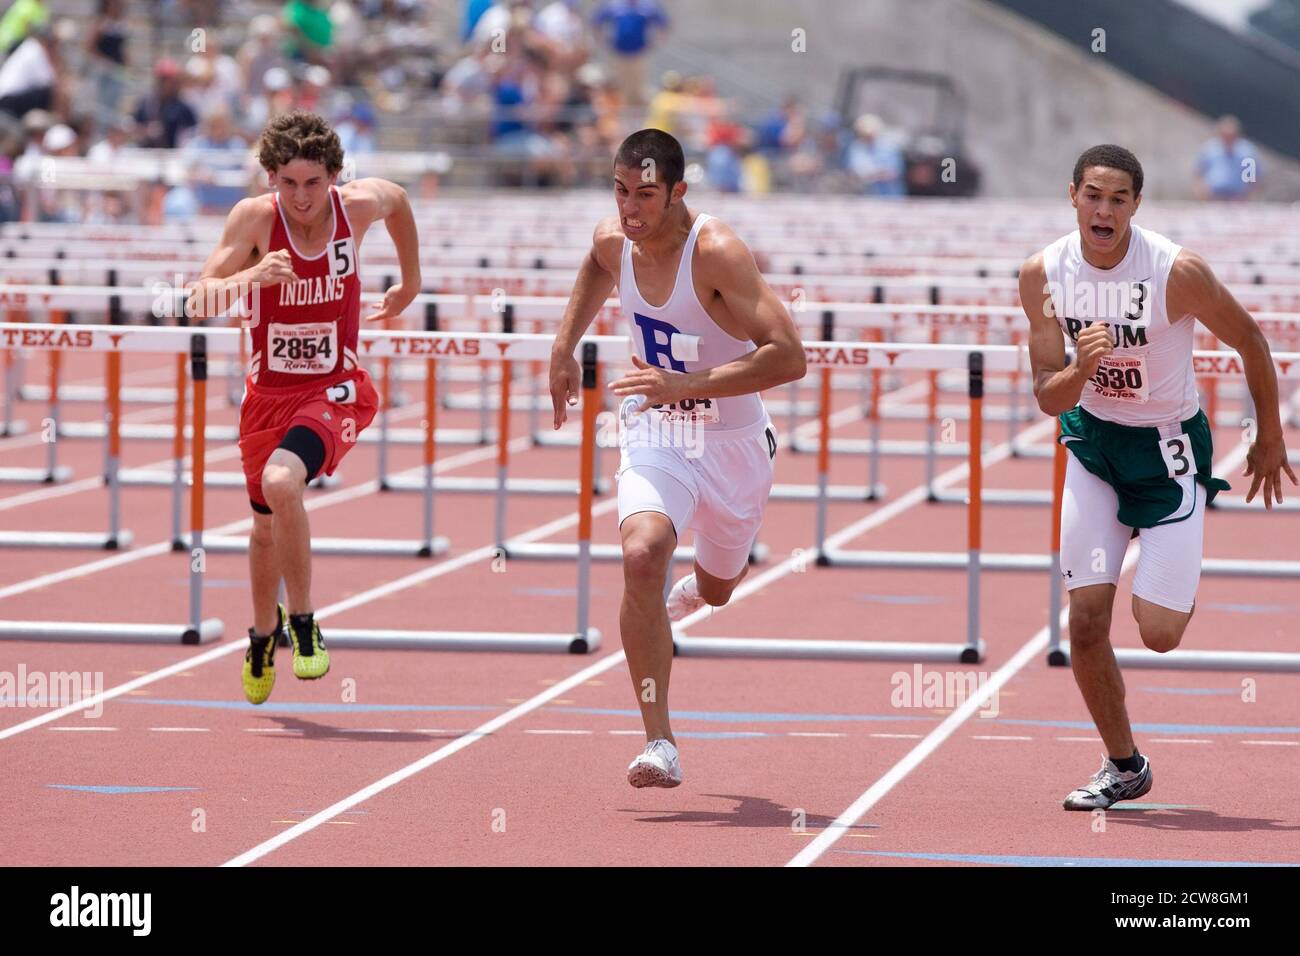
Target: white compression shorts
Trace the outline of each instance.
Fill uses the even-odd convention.
[[[1061,518],[1061,570],[1067,590],[1098,584],[1116,584],[1133,530],[1117,521],[1118,496],[1110,484],[1088,471],[1073,455],[1068,455]],[[1140,552],[1131,593],[1153,604],[1183,612],[1192,611],[1201,571],[1205,502],[1205,491],[1190,476],[1177,480],[1190,486],[1186,490],[1194,502],[1186,511],[1186,517],[1139,531]]]
[[[758,532],[772,484],[776,438],[769,420],[742,429],[700,432],[696,443],[646,441],[644,428],[625,420],[620,432],[621,463],[617,473],[619,522],[638,512],[658,512],[670,518],[681,544],[686,531],[693,531],[697,565],[710,575],[725,581],[737,577],[745,567]]]

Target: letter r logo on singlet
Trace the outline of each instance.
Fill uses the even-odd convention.
[[[687,371],[685,363],[673,357],[671,348],[672,336],[681,332],[669,323],[637,313],[633,313],[634,320],[641,332],[643,341],[646,363],[660,367],[683,373]],[[660,360],[659,356],[663,356],[667,364]]]

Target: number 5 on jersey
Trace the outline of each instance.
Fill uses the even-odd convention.
[[[347,237],[329,242],[327,247],[329,260],[330,277],[339,278],[354,274],[356,267],[356,260],[353,237]]]
[[[1166,465],[1169,477],[1178,478],[1190,474],[1194,469],[1194,455],[1189,437],[1185,433],[1160,440],[1160,450]]]

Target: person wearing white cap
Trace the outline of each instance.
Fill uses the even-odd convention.
[[[861,182],[865,194],[873,196],[905,196],[904,176],[905,168],[902,154],[885,133],[884,125],[880,117],[873,114],[860,115],[854,125],[855,138],[848,146],[845,158],[846,169]]]
[[[47,156],[69,156],[77,154],[78,135],[69,125],[60,123],[48,128],[42,140],[42,149]]]

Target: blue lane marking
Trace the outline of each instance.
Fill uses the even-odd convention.
[[[737,732],[717,731],[709,732],[699,731],[695,732],[677,731],[674,736],[686,738],[713,739],[757,738],[771,736],[764,732]]]
[[[1285,613],[1294,609],[1293,605],[1219,602],[1207,602],[1204,607],[1210,610],[1218,610],[1231,613],[1254,614]]]
[[[139,793],[185,791],[194,791],[200,789],[196,787],[139,786],[69,785],[65,784],[46,784],[46,788],[50,788],[106,794],[116,794]]]
[[[1137,689],[1145,692],[1194,696],[1238,696],[1241,692],[1241,688],[1189,688],[1167,687],[1142,687]]]
[[[1216,725],[1147,723],[1134,723],[1132,729],[1147,733],[1182,734],[1300,734],[1299,726]],[[1015,719],[995,719],[991,722],[1012,725],[1037,726],[1084,730],[1096,730],[1092,722]]]
[[[889,852],[841,849],[836,852],[871,856],[944,862],[1000,865],[1009,866],[1074,867],[1253,867],[1261,866],[1286,867],[1300,866],[1296,863],[1271,863],[1247,861],[1173,860],[1148,859],[996,855]]]
[[[197,700],[142,698],[122,698],[123,703],[183,706],[201,708],[235,710],[263,713],[287,712],[292,713],[344,713],[407,711],[411,712],[444,711],[500,711],[506,708],[480,705],[449,705],[330,703],[290,702],[275,704],[252,705],[244,701],[222,700]]]
[[[457,712],[502,712],[506,707],[483,705],[382,704],[290,702],[277,704],[252,705],[245,701],[144,698],[121,698],[122,702],[131,704],[166,705],[265,713]],[[937,723],[943,718],[926,714],[838,714],[787,712],[674,711],[671,715],[677,719],[719,723],[737,723],[898,722],[903,721]],[[1300,735],[1300,726],[1224,725],[1136,723],[1132,729],[1147,733],[1176,734],[1282,734]],[[1096,730],[1091,722],[1000,718],[984,719],[982,726],[991,724],[1046,727],[1079,730]],[[563,706],[542,708],[551,713],[572,713],[602,716],[639,717],[640,711],[620,708],[584,708]]]
[[[909,715],[901,714],[881,715],[772,712],[736,712],[684,711],[672,710],[671,715],[674,719],[698,720],[709,722],[732,723],[750,723],[771,722],[775,723],[917,721],[937,722],[939,718],[929,715]],[[607,716],[640,716],[640,711],[627,709],[567,707],[546,709],[560,712]]]

